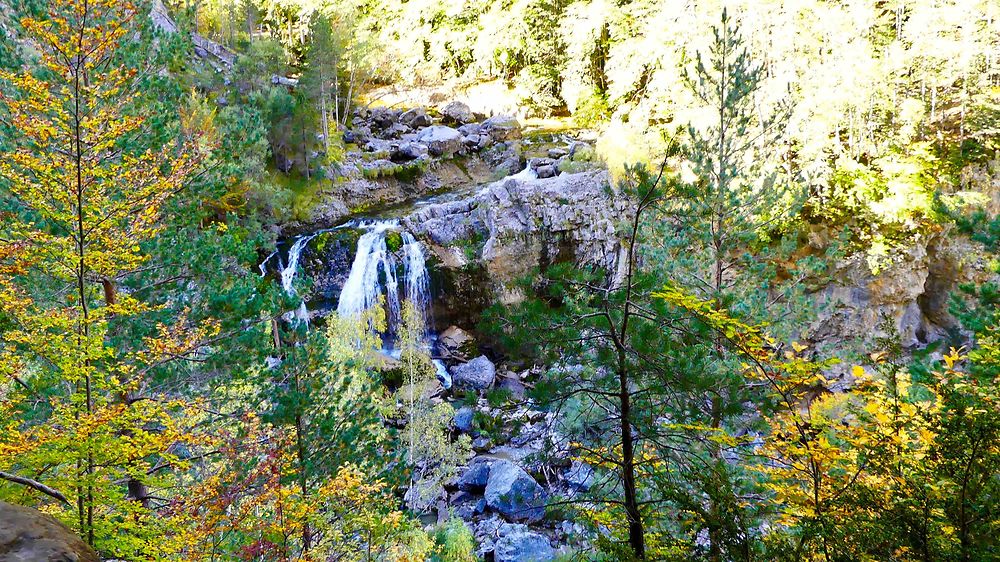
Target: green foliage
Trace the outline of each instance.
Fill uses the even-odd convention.
[[[472,532],[460,518],[452,517],[443,526],[439,526],[434,535],[438,549],[435,555],[431,558],[431,562],[473,562],[477,559],[474,553],[475,544]]]

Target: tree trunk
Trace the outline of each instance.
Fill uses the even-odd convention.
[[[322,128],[324,139],[325,154],[329,160],[330,154],[330,134],[328,120],[328,116],[326,100],[327,96],[326,91],[326,85],[325,74],[321,70],[320,75],[320,107]]]
[[[644,531],[642,517],[639,509],[635,476],[635,460],[634,441],[631,424],[631,405],[627,374],[623,366],[624,360],[624,350],[619,352],[619,403],[621,419],[622,457],[622,469],[626,516],[628,525],[629,543],[636,557],[641,560],[645,559]]]

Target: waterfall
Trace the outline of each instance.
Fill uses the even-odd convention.
[[[386,237],[387,232],[398,227],[398,221],[388,220],[359,224],[358,228],[366,231],[358,240],[357,251],[347,280],[344,285],[338,302],[337,313],[342,316],[354,316],[376,304],[381,296],[385,294],[389,312],[390,325],[399,320],[400,308],[395,258],[387,249]]]
[[[303,235],[296,239],[289,250],[288,257],[288,263],[280,270],[281,282],[283,288],[287,294],[292,295],[296,294],[293,286],[293,282],[298,269],[298,265],[301,253],[306,246],[317,234]]]
[[[426,326],[430,311],[430,295],[429,278],[422,246],[409,232],[402,232],[403,245],[405,284],[407,300],[414,306],[424,320]]]
[[[357,244],[357,250],[350,272],[341,292],[337,307],[337,314],[345,317],[357,315],[380,302],[380,298],[384,295],[388,313],[387,333],[396,334],[401,320],[401,295],[416,308],[422,319],[425,350],[430,351],[433,346],[433,339],[427,336],[427,326],[431,311],[430,282],[423,247],[410,232],[399,232],[402,242],[400,260],[388,250],[387,237],[389,233],[399,230],[399,222],[394,219],[359,223],[355,226],[364,231]],[[447,389],[451,384],[450,376],[440,360],[434,360],[439,378]],[[401,350],[390,348],[382,350],[389,355],[398,358]],[[402,279],[396,275],[400,265],[402,266]]]
[[[286,265],[281,264],[279,255],[279,267],[282,287],[286,294],[293,296],[296,294],[293,284],[296,275],[301,254],[303,250],[306,246],[318,233],[301,236],[295,240],[289,250],[288,257],[288,261]],[[308,311],[304,299],[295,311],[286,314],[286,318],[290,316],[299,322],[304,322],[308,325]]]

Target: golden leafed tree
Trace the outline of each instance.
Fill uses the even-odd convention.
[[[0,479],[0,498],[40,505],[45,494],[60,501],[43,506],[76,528],[92,544],[107,553],[120,555],[148,549],[144,541],[155,539],[156,497],[149,491],[179,459],[170,452],[196,440],[179,421],[185,405],[148,394],[146,375],[154,367],[194,352],[218,331],[214,324],[193,326],[183,316],[140,343],[115,344],[115,326],[150,310],[149,306],[118,288],[128,276],[151,265],[142,248],[159,233],[165,201],[189,183],[199,166],[205,145],[180,135],[166,146],[151,146],[148,124],[137,103],[147,70],[128,65],[124,48],[139,35],[138,19],[145,16],[133,3],[116,0],[52,0],[44,18],[21,20],[38,63],[16,72],[0,72],[0,125],[15,133],[0,143],[0,198],[4,202],[0,233],[0,408]],[[121,533],[122,526],[134,526],[134,533]]]

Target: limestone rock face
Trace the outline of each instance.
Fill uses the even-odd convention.
[[[524,179],[511,177],[495,183],[466,199],[427,206],[404,218],[405,227],[426,241],[444,266],[458,268],[466,266],[469,252],[457,253],[455,248],[466,248],[484,239],[474,256],[484,267],[489,281],[502,300],[509,303],[518,300],[518,293],[505,290],[534,269],[563,261],[602,267],[611,272],[616,271],[622,252],[615,226],[627,214],[627,208],[610,190],[606,171],[594,171],[576,174],[564,174],[548,179]]]
[[[83,540],[58,521],[31,508],[0,502],[0,562],[99,562],[98,556]]]
[[[989,270],[979,249],[967,239],[944,231],[919,240],[903,253],[874,273],[862,255],[851,257],[838,264],[832,274],[832,280],[812,296],[816,316],[805,336],[823,351],[833,353],[844,350],[864,350],[878,338],[897,338],[904,349],[918,348],[941,339],[958,324],[948,311],[948,297],[961,282],[981,282],[989,278]],[[851,385],[849,362],[833,368],[827,377],[832,378],[830,390],[843,390]]]
[[[484,494],[488,506],[511,520],[534,522],[541,520],[544,515],[544,511],[547,495],[543,488],[525,471],[510,461],[502,460],[492,464],[489,473],[489,477]]]

